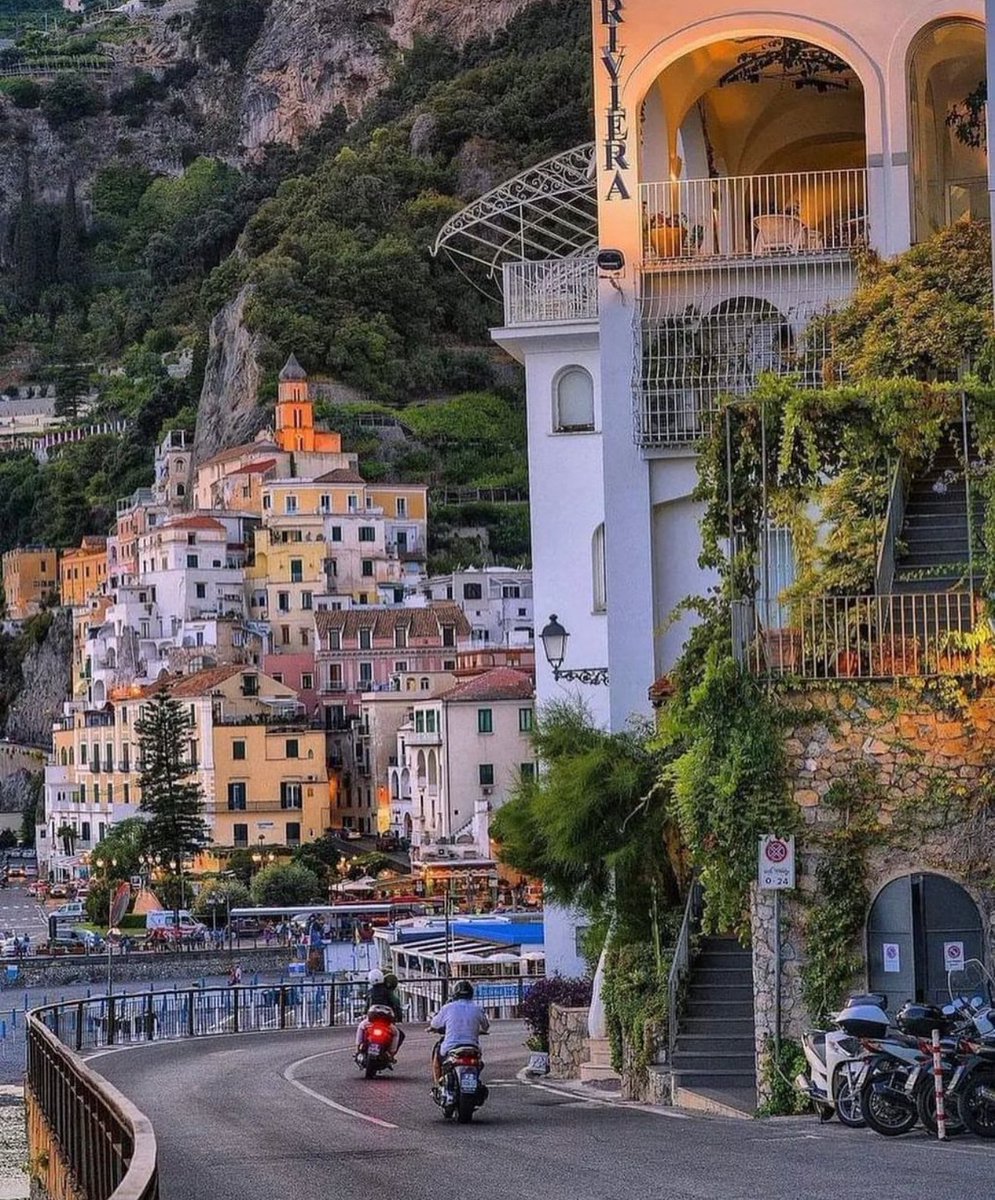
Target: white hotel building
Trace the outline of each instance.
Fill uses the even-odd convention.
[[[504,324],[492,337],[522,363],[526,371],[536,634],[554,612],[570,635],[564,668],[608,667],[610,687],[558,682],[539,653],[537,702],[574,690],[609,727],[619,729],[633,713],[649,713],[648,688],[671,667],[686,637],[687,622],[668,619],[683,597],[706,592],[712,580],[698,568],[700,511],[690,497],[696,479],[694,443],[722,394],[748,392],[760,372],[797,373],[809,320],[846,297],[854,285],[854,249],[863,244],[891,256],[962,217],[988,218],[988,156],[957,139],[946,117],[986,80],[985,10],[981,0],[776,0],[755,9],[718,0],[665,5],[656,0],[593,0],[595,141],[528,170],[455,215],[439,236],[437,251],[482,264],[504,303]],[[577,966],[549,945],[551,969]]]

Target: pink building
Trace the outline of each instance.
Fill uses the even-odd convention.
[[[263,673],[296,691],[309,719],[322,716],[322,711],[318,696],[315,657],[313,652],[291,654],[266,654],[263,660]]]

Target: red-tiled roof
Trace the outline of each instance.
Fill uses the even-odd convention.
[[[252,462],[236,470],[228,474],[241,474],[264,473],[276,466],[276,459],[268,459],[260,462]]]
[[[168,522],[163,528],[170,529],[188,529],[219,530],[224,531],[224,525],[216,519],[201,515],[193,515]]]
[[[443,604],[419,608],[386,608],[374,607],[316,613],[315,617],[319,638],[325,639],[329,630],[338,629],[344,639],[358,638],[360,628],[371,628],[374,641],[392,639],[396,628],[406,627],[410,638],[416,639],[441,637],[441,625],[454,625],[457,638],[470,637],[471,628],[462,610],[454,604]]]
[[[443,695],[444,700],[455,702],[474,702],[508,700],[528,700],[534,697],[534,688],[531,678],[522,672],[506,667],[496,667],[459,685]]]
[[[210,668],[187,675],[170,676],[142,689],[141,696],[146,697],[152,696],[161,691],[165,691],[175,698],[194,698],[206,695],[233,676],[245,670],[244,666],[228,665]]]
[[[355,471],[347,468],[337,468],[314,479],[313,482],[322,483],[361,484],[365,484],[365,479]]]
[[[260,453],[271,454],[275,452],[281,452],[281,447],[269,440],[261,440],[255,442],[244,444],[224,450],[205,460],[198,465],[198,470],[205,467],[220,464],[238,458]]]

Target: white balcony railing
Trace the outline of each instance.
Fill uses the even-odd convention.
[[[643,251],[645,263],[686,263],[711,259],[754,259],[774,256],[813,257],[844,253],[867,241],[867,171],[862,169],[684,180],[645,184],[640,188],[643,216]]]
[[[514,326],[594,320],[598,317],[598,283],[596,261],[588,257],[505,263],[503,267],[505,320],[506,326]]]

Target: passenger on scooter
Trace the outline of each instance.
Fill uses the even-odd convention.
[[[386,985],[384,973],[375,967],[368,974],[367,1014],[358,1026],[356,1034],[356,1045],[357,1053],[362,1049],[368,1029],[371,1023],[371,1015],[390,1019],[392,1032],[389,1050],[391,1057],[395,1056],[400,1045],[401,1033],[398,1024],[403,1014],[399,1000]]]
[[[442,1080],[442,1064],[446,1054],[458,1046],[472,1046],[480,1049],[480,1035],[489,1032],[489,1020],[485,1012],[473,1002],[474,988],[468,980],[462,979],[456,982],[452,993],[453,999],[442,1007],[430,1022],[428,1031],[444,1035],[432,1050],[432,1068],[434,1085],[439,1086]]]

